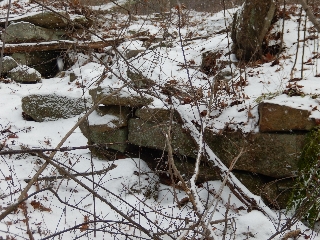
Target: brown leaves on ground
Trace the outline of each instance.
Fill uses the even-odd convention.
[[[46,207],[41,203],[38,201],[34,200],[31,202],[31,206],[32,205],[34,209],[37,209],[41,211],[45,211],[49,212],[53,211],[51,209]]]

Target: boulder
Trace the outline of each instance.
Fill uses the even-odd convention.
[[[39,122],[55,120],[63,118],[64,119],[68,118],[73,117],[80,114],[85,110],[85,106],[82,99],[75,98],[53,94],[48,94],[44,95],[38,94],[34,94],[22,98],[22,109],[27,116],[29,116],[36,121]]]
[[[288,132],[296,130],[299,131],[306,131],[311,129],[316,126],[315,120],[309,118],[310,114],[308,110],[297,109],[290,107],[267,102],[263,102],[259,104],[259,116],[260,114],[259,122],[259,126],[260,132]]]
[[[30,43],[35,42],[46,41],[61,40],[64,33],[60,32],[56,30],[48,29],[37,26],[31,23],[25,22],[19,22],[17,23],[12,23],[7,27],[6,32],[5,39],[6,43]],[[3,40],[3,35],[2,38]]]
[[[88,143],[105,144],[114,143],[116,144],[106,146],[108,148],[122,152],[126,151],[126,145],[128,132],[127,127],[128,122],[127,119],[130,114],[131,110],[127,107],[115,106],[100,106],[97,110],[90,114],[87,120],[86,120],[79,126],[82,132],[88,139]],[[101,156],[104,154],[97,154]]]
[[[64,18],[55,13],[47,11],[43,12],[37,13],[33,15],[20,18],[19,21],[32,23],[33,24],[44,28],[53,29],[62,29],[66,28],[70,25],[68,19],[69,21],[69,16],[64,12],[60,12],[58,13],[66,18]]]
[[[18,65],[16,61],[11,57],[10,56],[7,56],[3,57],[2,65],[1,74],[6,74],[11,70],[14,68],[16,68]]]
[[[162,150],[166,150],[166,139],[165,135],[168,131],[168,124],[164,122],[160,123],[156,122],[151,122],[140,119],[135,119],[131,118],[133,119],[129,119],[129,130],[128,141],[133,144],[140,146],[148,147]],[[193,139],[187,131],[179,124],[173,122],[172,127],[172,146],[174,153],[192,157],[196,157],[197,153],[197,147]]]
[[[107,106],[112,105],[124,106],[133,107],[139,107],[146,106],[152,103],[153,99],[149,97],[142,96],[136,93],[131,93],[123,91],[113,95],[111,95],[115,90],[108,89],[104,89],[100,87],[97,88],[89,90],[89,94],[90,94],[92,98],[94,103],[98,103],[101,99],[106,98],[100,103]]]
[[[135,112],[135,116],[145,121],[158,122],[169,122],[170,120],[170,118],[171,110],[167,109],[159,108],[140,108],[142,109],[137,109]],[[182,123],[182,120],[178,112],[174,110],[173,115],[173,121],[178,123]]]
[[[231,37],[233,42],[233,49],[236,55],[239,60],[253,60],[261,58],[262,54],[262,46],[264,38],[268,31],[276,9],[276,5],[274,0],[258,1],[260,0],[246,0],[242,8],[238,10],[234,16],[232,27]]]
[[[154,81],[147,78],[142,75],[142,73],[137,73],[128,69],[127,71],[127,75],[133,82],[135,87],[140,88],[149,88],[155,85],[155,83]]]
[[[36,70],[25,65],[20,65],[10,70],[8,74],[8,77],[17,82],[26,83],[36,83],[40,81],[41,81],[41,74]]]
[[[221,135],[217,135],[210,130],[206,128],[204,137],[206,142],[209,146],[227,167],[229,167],[234,158],[238,155],[239,151],[243,147],[245,151],[235,165],[234,169],[238,170],[242,170],[254,173],[258,173],[267,176],[278,178],[291,177],[295,175],[298,170],[298,160],[304,145],[305,138],[305,134],[299,133],[292,134],[260,133],[251,133],[244,135],[239,132],[226,132]]]

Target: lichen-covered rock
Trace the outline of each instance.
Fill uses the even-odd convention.
[[[43,28],[27,22],[19,22],[17,23],[12,23],[7,27],[6,32],[5,39],[6,43],[28,43],[32,42],[49,41],[57,40],[61,39],[61,35],[59,36],[58,32],[55,30]],[[3,40],[3,35],[2,38]]]
[[[310,114],[311,113],[307,110],[298,109],[287,106],[271,103],[265,102],[259,103],[259,128],[260,132],[288,132],[296,130],[301,131],[306,131],[311,129],[316,126],[315,120],[309,118]]]
[[[102,106],[96,111],[89,115],[88,119],[83,122],[79,126],[82,132],[87,138],[89,143],[104,144],[110,144],[106,147],[122,152],[125,151],[127,144],[126,145],[128,133],[127,125],[128,121],[127,120],[130,113],[130,109],[125,107],[117,106],[107,106],[109,107]]]
[[[94,103],[98,103],[101,99],[106,98],[100,103],[107,106],[112,105],[124,106],[133,107],[139,107],[146,106],[152,103],[153,99],[150,97],[145,97],[133,92],[127,92],[124,90],[116,94],[112,94],[113,90],[105,89],[99,87],[88,91],[90,92],[89,93],[92,97]]]
[[[64,119],[68,118],[73,117],[80,114],[85,110],[85,106],[82,99],[72,98],[70,97],[53,94],[42,95],[38,94],[34,94],[22,98],[22,109],[24,112],[26,114],[36,121],[40,122],[47,121],[55,120],[63,118]]]
[[[17,62],[11,57],[9,56],[5,56],[4,58],[3,56],[2,66],[1,73],[3,74],[7,74],[9,71],[18,66]]]
[[[234,158],[238,155],[241,148],[243,147],[245,151],[240,157],[235,165],[234,169],[257,173],[276,178],[291,177],[298,171],[298,160],[304,145],[305,135],[300,133],[290,134],[262,133],[251,133],[244,135],[239,132],[226,132],[222,135],[218,135],[207,129],[205,131],[205,141],[226,166],[229,167]]]
[[[170,109],[156,108],[140,108],[142,109],[137,109],[135,112],[135,116],[139,117],[141,119],[146,121],[159,122],[169,122],[170,120],[171,111]],[[182,122],[181,118],[178,112],[174,110],[172,120],[175,122],[180,123]]]
[[[236,12],[233,21],[231,37],[232,38],[234,51],[238,59],[247,61],[252,60],[259,59],[262,54],[262,46],[263,40],[268,31],[276,9],[275,1],[273,0],[259,1],[261,0],[246,0],[244,4],[240,10]]]
[[[69,16],[64,12],[59,12],[59,14],[65,16],[63,17],[62,17],[55,13],[47,11],[42,11],[44,12],[37,13],[33,15],[20,18],[19,21],[28,22],[41,27],[51,29],[59,29],[66,28],[71,25],[68,21],[69,20]]]
[[[129,119],[129,130],[128,141],[133,144],[140,146],[148,147],[162,150],[166,150],[166,139],[165,135],[168,131],[168,123],[163,123],[151,122],[140,119]],[[176,153],[187,156],[194,157],[197,155],[197,147],[192,137],[184,130],[180,124],[174,123],[172,125],[172,146],[174,153]]]
[[[20,65],[10,70],[8,74],[8,77],[17,82],[26,83],[36,83],[40,81],[41,79],[41,74],[36,70],[25,65]]]
[[[155,83],[154,81],[143,76],[142,73],[137,73],[128,69],[127,71],[127,75],[131,80],[133,83],[135,87],[140,88],[149,88],[155,85]]]

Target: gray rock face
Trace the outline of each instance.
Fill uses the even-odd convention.
[[[98,88],[90,90],[89,93],[91,95],[94,102],[95,103],[99,102],[99,101],[107,96],[110,96],[104,100],[101,104],[108,106],[110,105],[114,105],[132,107],[139,107],[146,106],[152,103],[154,99],[147,97],[142,96],[135,94],[136,95],[130,94],[125,94],[119,93],[115,95],[111,95],[112,91],[101,89],[103,88],[99,87]]]
[[[133,144],[140,146],[148,147],[162,150],[166,150],[166,139],[165,135],[168,131],[168,124],[165,122],[151,122],[140,119],[129,119],[129,130],[128,141]],[[180,124],[174,123],[172,126],[172,147],[174,152],[179,154],[188,156],[195,157],[197,153],[197,148],[194,142],[192,137],[184,130]]]
[[[11,57],[7,56],[5,56],[4,58],[3,56],[2,66],[1,73],[3,74],[7,74],[9,71],[18,66],[17,62]]]
[[[66,28],[70,25],[68,22],[69,17],[66,13],[62,12],[58,12],[60,14],[66,17],[67,18],[64,18],[52,12],[42,12],[34,15],[20,18],[19,21],[28,22],[41,27],[51,29],[59,29]]]
[[[304,134],[286,134],[264,133],[252,133],[245,136],[238,132],[225,133],[222,135],[213,134],[208,128],[205,132],[205,140],[210,147],[228,168],[232,161],[237,155],[241,147],[244,147],[245,153],[240,157],[235,166],[235,169],[242,170],[254,173],[257,173],[276,178],[280,178],[294,176],[298,168],[298,160],[304,144],[305,136]]]
[[[135,72],[128,69],[127,72],[127,76],[132,80],[135,87],[140,88],[150,88],[150,87],[155,85],[154,81],[149,79],[145,77],[140,73],[135,73]]]
[[[231,36],[234,44],[234,51],[238,59],[243,60],[254,60],[260,58],[262,53],[261,48],[264,38],[271,24],[271,21],[274,15],[276,7],[274,0],[268,0],[264,1],[256,0],[246,0],[242,8],[236,13],[234,17]]]
[[[6,43],[26,43],[44,41],[48,41],[57,40],[61,39],[61,35],[59,35],[57,31],[40,27],[30,23],[26,22],[19,22],[17,23],[12,23],[7,27],[6,32],[5,39]],[[2,38],[3,40],[3,35]]]
[[[125,107],[115,106],[104,106],[93,112],[88,118],[88,120],[84,121],[80,126],[82,133],[87,137],[89,142],[99,144],[104,144],[115,143],[111,145],[108,145],[108,148],[122,152],[125,152],[127,144],[126,143],[128,135],[128,130],[127,126],[128,122],[127,120],[130,113],[130,109]]]
[[[80,114],[85,110],[85,106],[82,99],[70,98],[70,97],[55,95],[57,94],[38,95],[34,94],[34,95],[27,96],[22,98],[22,109],[25,113],[36,121],[40,122],[47,121],[55,120],[63,118],[65,119],[68,118],[73,117]]]
[[[36,70],[25,65],[20,65],[10,70],[9,74],[8,72],[8,77],[17,82],[26,83],[36,83],[40,81],[41,79],[41,74]]]
[[[311,129],[316,126],[315,121],[309,118],[310,114],[309,110],[303,110],[281,105],[270,103],[259,103],[259,116],[260,114],[259,122],[259,126],[260,132],[284,132],[284,131],[288,132],[293,130],[306,131]]]
[[[146,121],[159,122],[169,122],[170,120],[170,110],[166,109],[158,108],[140,108],[142,109],[138,109],[135,111],[135,115],[141,119]],[[173,121],[180,123],[182,122],[181,118],[178,112],[174,111],[173,114]]]

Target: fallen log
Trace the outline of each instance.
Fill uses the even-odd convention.
[[[5,44],[4,53],[6,54],[10,54],[20,52],[24,52],[47,51],[57,50],[78,49],[82,50],[97,49],[101,49],[105,47],[112,46],[117,46],[125,40],[122,38],[118,39],[107,39],[103,41],[89,42],[78,42],[66,40],[46,42],[32,43]],[[3,47],[1,43],[0,48]]]

